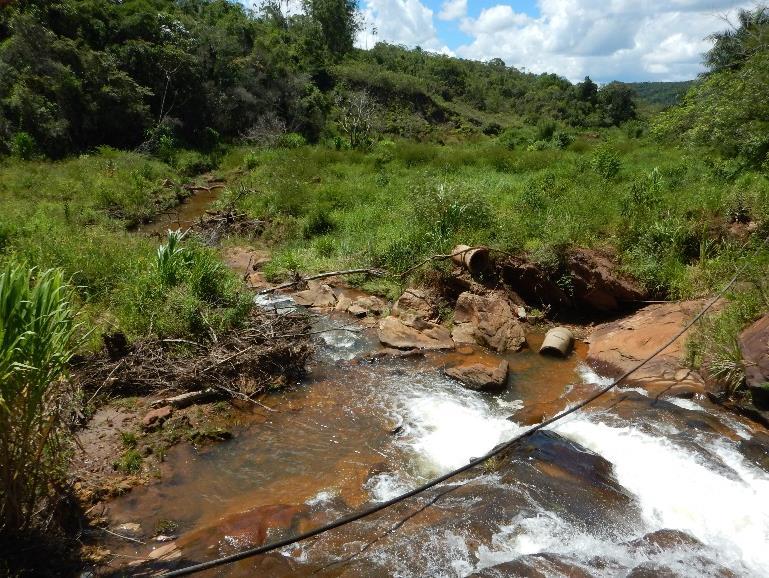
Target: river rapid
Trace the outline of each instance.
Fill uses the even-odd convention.
[[[205,576],[634,576],[767,576],[769,567],[769,435],[702,399],[653,399],[641,388],[620,388],[589,407],[520,442],[501,457],[380,514],[277,552],[201,574]],[[170,560],[157,562],[152,569],[184,566],[310,529],[370,504],[383,501],[461,465],[525,430],[533,421],[525,408],[544,407],[551,413],[578,401],[609,382],[585,364],[587,347],[581,343],[566,361],[535,354],[539,336],[529,336],[530,348],[505,355],[511,366],[507,389],[498,396],[469,391],[442,373],[447,364],[478,353],[470,349],[405,358],[371,356],[379,348],[373,331],[320,333],[317,358],[303,382],[263,400],[273,411],[254,409],[235,426],[233,440],[197,449],[181,446],[169,452],[162,482],[134,490],[109,504],[108,517],[116,524],[138,521],[150,528],[166,519],[178,524],[174,543],[140,545],[115,539],[107,545],[122,556],[142,558],[160,547],[172,552]],[[350,318],[322,316],[315,323],[320,330],[351,323]],[[397,522],[415,514],[395,530]],[[261,306],[275,306],[269,298]]]

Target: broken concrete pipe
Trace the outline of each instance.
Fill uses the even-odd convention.
[[[458,266],[463,267],[473,276],[481,274],[485,272],[490,268],[489,253],[488,249],[484,247],[472,247],[465,245],[457,245],[452,251],[452,261]]]
[[[562,357],[566,357],[572,349],[574,341],[574,337],[571,331],[564,327],[556,327],[548,331],[538,353],[543,354],[548,354]]]

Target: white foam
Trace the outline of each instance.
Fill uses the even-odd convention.
[[[720,447],[721,458],[741,475],[739,480],[731,479],[718,470],[701,462],[701,458],[663,438],[646,434],[633,427],[613,427],[586,419],[579,419],[563,423],[553,429],[611,461],[618,481],[638,498],[644,520],[651,530],[667,528],[685,531],[719,552],[718,560],[727,567],[738,568],[742,562],[757,575],[761,575],[769,566],[769,499],[769,474],[745,466],[743,458],[733,449],[725,446]]]
[[[613,378],[606,377],[599,374],[592,368],[584,363],[580,363],[577,368],[577,372],[579,376],[585,384],[590,384],[602,387],[610,385],[614,382]]]
[[[704,409],[700,405],[693,401],[688,399],[672,397],[670,398],[665,398],[665,401],[684,409],[692,411],[697,411],[704,412]]]
[[[404,493],[410,489],[409,485],[405,482],[399,474],[390,472],[386,472],[377,474],[368,479],[364,486],[374,502],[385,502]]]

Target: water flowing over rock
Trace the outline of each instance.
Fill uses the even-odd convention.
[[[453,367],[448,368],[444,371],[448,376],[458,380],[469,389],[484,391],[498,391],[505,387],[508,370],[508,362],[505,360],[498,361],[490,360],[481,360],[475,359]]]
[[[454,343],[448,330],[443,326],[412,317],[403,319],[391,316],[383,319],[379,322],[378,334],[379,340],[385,345],[398,349],[426,349],[431,350],[454,349]]]
[[[521,349],[525,342],[525,334],[522,326],[505,295],[500,292],[493,292],[486,296],[465,292],[460,295],[457,301],[454,320],[455,324],[452,334],[454,341],[461,343],[470,343],[485,346],[500,352]]]

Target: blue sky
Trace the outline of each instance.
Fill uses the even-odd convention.
[[[611,81],[684,80],[693,78],[702,71],[702,54],[712,45],[707,36],[728,26],[724,20],[733,20],[738,8],[754,6],[752,1],[716,0],[358,0],[366,25],[357,40],[357,45],[365,49],[382,40],[411,47],[420,46],[424,49],[476,60],[503,59],[507,65],[533,72],[553,72],[577,82],[588,75],[599,83]],[[301,0],[286,0],[297,7]]]

